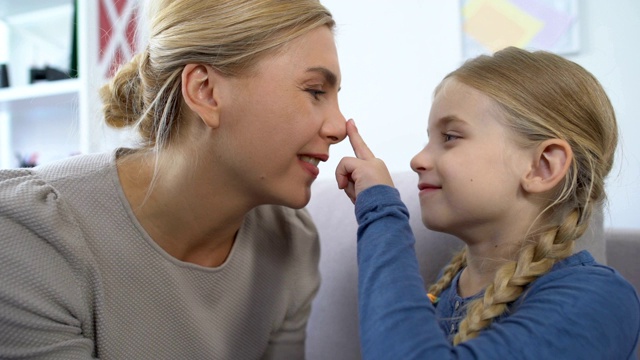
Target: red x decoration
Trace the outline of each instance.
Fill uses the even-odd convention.
[[[105,78],[109,78],[113,75],[120,65],[129,60],[136,51],[136,35],[138,0],[99,0],[99,14],[100,36],[99,63],[98,67]]]

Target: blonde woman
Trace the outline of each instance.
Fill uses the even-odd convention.
[[[426,291],[419,273],[407,211],[395,189],[383,162],[371,153],[350,120],[346,128],[357,158],[343,158],[336,171],[338,183],[354,201],[359,226],[358,243],[360,325],[363,358],[371,359],[635,359],[640,327],[640,305],[634,288],[613,269],[597,263],[587,251],[573,253],[574,242],[586,230],[593,208],[604,200],[604,179],[612,167],[617,141],[617,126],[611,103],[597,80],[583,68],[554,54],[510,48],[471,60],[445,78],[436,89],[427,127],[429,142],[411,161],[411,167],[418,175],[418,187],[423,223],[430,229],[456,235],[467,244],[443,271],[437,282]]]
[[[150,7],[148,47],[122,68],[101,91],[106,122],[115,127],[136,126],[142,138],[139,148],[119,148],[114,153],[85,155],[29,170],[5,170],[0,175],[0,358],[87,359],[303,359],[305,332],[311,302],[319,288],[317,231],[304,208],[310,197],[310,186],[319,173],[318,163],[328,160],[330,146],[345,138],[345,120],[339,109],[337,97],[341,76],[332,30],[335,25],[331,15],[317,0],[236,0],[154,0]]]

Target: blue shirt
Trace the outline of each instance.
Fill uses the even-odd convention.
[[[529,284],[522,296],[511,305],[508,312],[497,319],[474,339],[455,346],[451,342],[451,333],[457,332],[457,327],[465,312],[465,305],[472,299],[458,297],[455,282],[442,293],[437,309],[429,302],[419,270],[414,248],[415,241],[408,221],[409,215],[396,189],[382,185],[369,188],[358,195],[355,211],[358,222],[359,308],[362,355],[366,359],[636,359],[636,348],[640,334],[640,302],[634,288],[614,269],[596,263],[588,252],[580,252],[556,264],[551,271]]]

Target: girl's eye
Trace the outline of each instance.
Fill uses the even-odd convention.
[[[444,142],[447,142],[458,139],[461,137],[454,135],[445,133],[441,134],[443,135]]]
[[[324,91],[315,89],[307,89],[304,91],[306,91],[312,95],[315,100],[319,100],[319,97],[327,92]]]

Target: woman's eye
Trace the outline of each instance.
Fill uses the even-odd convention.
[[[306,89],[306,91],[312,95],[315,100],[319,100],[320,95],[322,95],[326,93],[325,91],[314,89]]]

